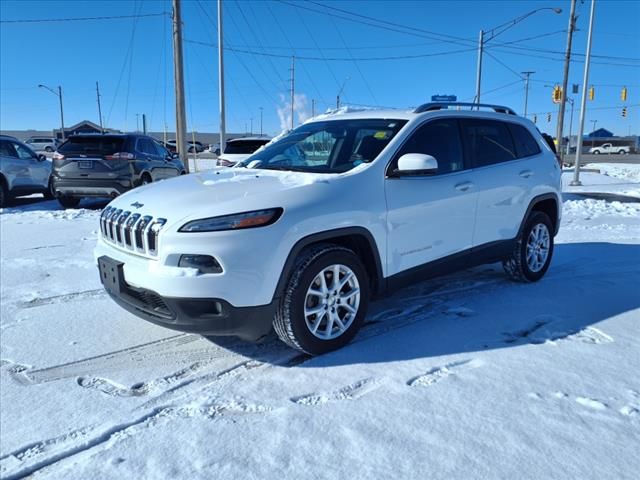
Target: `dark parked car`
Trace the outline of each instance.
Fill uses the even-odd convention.
[[[187,141],[187,145],[188,153],[202,153],[205,149],[204,145],[198,141],[192,142],[194,141]],[[171,152],[177,152],[177,140],[169,140],[163,145]]]
[[[66,208],[75,208],[83,197],[101,197],[112,198],[140,185],[186,173],[184,165],[179,158],[150,137],[144,135],[128,134],[92,134],[72,136],[58,148],[53,161],[53,188],[60,203]]]

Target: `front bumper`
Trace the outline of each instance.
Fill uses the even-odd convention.
[[[54,177],[54,189],[57,195],[63,196],[80,197],[115,197],[127,191],[132,188],[132,183],[129,178],[108,180],[96,179],[71,179]]]
[[[215,336],[236,336],[249,341],[254,341],[268,334],[271,330],[277,302],[253,307],[235,307],[226,300],[218,298],[179,298],[162,296],[151,290],[132,286],[127,283],[124,277],[123,264],[103,255],[98,260],[101,281],[110,297],[123,308],[139,317],[155,324],[179,331]]]

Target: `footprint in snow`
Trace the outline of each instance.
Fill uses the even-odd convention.
[[[461,307],[452,307],[446,310],[445,312],[446,314],[455,315],[461,317],[469,317],[474,315],[475,311],[471,309],[465,307],[459,306]]]
[[[464,361],[454,362],[441,366],[432,368],[424,374],[415,377],[407,382],[407,385],[412,386],[430,386],[452,375],[454,375],[459,371],[479,367],[482,363],[477,360],[466,360]]]
[[[142,396],[148,394],[150,389],[149,384],[142,383],[136,384],[131,387],[124,386],[107,379],[101,378],[79,377],[77,380],[78,385],[84,388],[97,390],[110,396],[117,397],[129,397]]]
[[[631,417],[635,417],[636,415],[640,414],[640,410],[637,408],[633,406],[629,405],[626,405],[619,409],[619,413],[620,413],[625,416]]]
[[[575,401],[579,404],[590,409],[602,411],[607,409],[608,405],[605,403],[595,399],[584,397],[575,397]]]
[[[380,379],[372,378],[366,378],[335,391],[324,393],[314,393],[296,397],[289,399],[294,403],[302,405],[313,406],[333,402],[347,400],[355,400],[379,388],[382,383]]]

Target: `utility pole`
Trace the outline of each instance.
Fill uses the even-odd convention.
[[[291,101],[291,131],[294,127],[294,109],[295,87],[295,56],[292,56],[291,73],[291,85],[290,89]]]
[[[136,133],[140,131],[139,126],[139,120],[140,114],[138,113],[134,114],[136,115]]]
[[[263,134],[263,107],[259,107],[260,113],[260,136],[264,135]]]
[[[60,113],[61,119],[61,140],[64,141],[65,139],[64,123],[63,106],[63,102],[62,91],[61,86],[58,86],[58,90],[57,94],[54,90],[47,86],[39,83],[38,88],[44,88],[59,98]]]
[[[595,0],[592,0],[590,12],[589,28],[588,33],[587,47],[585,61],[582,93],[578,137],[573,179],[570,185],[575,186],[580,186],[581,184],[579,177],[580,164],[583,136],[586,108],[587,89],[591,54],[592,38],[595,7]],[[595,130],[595,122],[594,124],[594,132]]]
[[[348,80],[350,80],[350,76],[347,76],[343,82],[343,83],[336,97],[336,109],[339,109],[340,107],[340,100],[341,94],[342,94]]]
[[[524,114],[525,119],[527,116],[528,99],[529,83],[529,79],[530,75],[536,73],[533,71],[520,72],[525,76],[525,93]]]
[[[225,102],[224,79],[223,44],[223,15],[222,0],[218,0],[217,6],[218,20],[218,52],[219,74],[219,96],[220,136],[219,140],[220,148],[220,154],[224,153],[226,145],[225,132]]]
[[[558,144],[558,151],[561,157],[563,153],[562,145],[563,137],[564,118],[566,105],[568,82],[572,44],[572,38],[575,27],[576,20],[575,16],[576,0],[571,0],[568,31],[567,38],[567,43],[564,66],[563,81],[561,93],[561,100],[559,105],[559,109],[557,127],[557,132],[556,136]]]
[[[186,146],[187,142],[184,87],[183,57],[182,38],[181,0],[173,0],[173,33],[174,67],[174,75],[176,102],[176,143],[177,151],[185,165],[188,174],[189,168]]]
[[[142,117],[143,132],[146,136],[147,132],[146,117],[147,116],[143,112]]]
[[[593,128],[592,133],[595,133],[596,129],[597,120],[591,120],[591,123],[593,123]],[[592,136],[592,147],[596,146],[595,145],[595,136]]]
[[[567,101],[571,104],[570,124],[569,127],[569,137],[568,135],[569,141],[567,142],[566,151],[566,152],[567,157],[570,153],[570,148],[572,132],[572,127],[574,112],[574,106],[575,102],[573,98],[569,97],[567,97]]]
[[[253,117],[250,117],[250,132],[249,130],[250,135],[253,135]]]
[[[312,99],[312,118],[315,117],[315,99]]]
[[[479,104],[480,102],[481,79],[482,65],[483,50],[484,42],[484,31],[480,30],[479,34],[478,49],[477,69],[476,84],[476,89],[475,102]]]
[[[101,105],[100,96],[99,85],[98,81],[96,81],[96,85],[97,101],[99,117],[99,124],[101,129],[101,133],[104,134],[104,130],[102,117],[101,110]]]

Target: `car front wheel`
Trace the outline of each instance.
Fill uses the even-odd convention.
[[[274,328],[280,339],[290,346],[311,355],[318,355],[340,348],[345,345],[354,337],[364,321],[369,301],[369,280],[366,270],[358,256],[352,250],[336,245],[324,244],[311,247],[304,251],[297,260],[284,294],[279,303],[274,321]]]
[[[523,282],[534,282],[540,280],[544,275],[549,267],[553,253],[554,245],[553,228],[552,223],[548,215],[540,211],[533,211],[517,239],[511,256],[503,261],[504,270],[512,280]]]
[[[79,204],[81,200],[80,198],[74,197],[60,196],[62,197],[58,197],[58,200],[62,207],[66,209],[69,208],[76,208]]]

